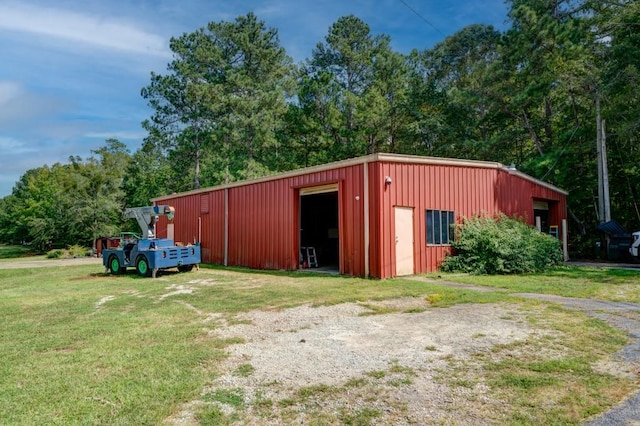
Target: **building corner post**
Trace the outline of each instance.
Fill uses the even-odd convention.
[[[565,262],[569,260],[568,246],[568,242],[567,240],[568,236],[567,221],[566,219],[562,219],[562,241],[564,260]]]
[[[228,197],[228,188],[225,188],[224,191],[224,267],[228,266],[228,254],[229,232],[229,220]]]
[[[369,162],[365,161],[363,165],[363,186],[364,184],[363,192],[364,224],[364,271],[366,279],[370,277],[370,234],[369,223],[370,219],[369,214],[369,174],[368,168]]]

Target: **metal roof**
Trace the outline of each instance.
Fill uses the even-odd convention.
[[[597,230],[606,234],[614,236],[614,235],[623,236],[627,236],[631,235],[615,220],[612,220],[607,222],[602,223],[597,226]]]
[[[313,166],[288,171],[253,179],[240,181],[178,193],[169,194],[151,199],[152,202],[156,202],[179,197],[218,190],[265,182],[343,167],[380,161],[381,162],[409,163],[416,164],[444,165],[456,167],[470,167],[501,170],[552,190],[568,196],[567,191],[497,162],[446,158],[382,153],[378,153],[369,155]]]

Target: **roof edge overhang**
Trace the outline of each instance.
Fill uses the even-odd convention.
[[[256,184],[277,180],[344,167],[375,162],[388,162],[435,165],[462,167],[470,167],[501,170],[557,192],[568,196],[568,192],[521,172],[507,167],[500,163],[483,161],[421,156],[399,154],[377,153],[364,156],[289,171],[252,179],[214,186],[152,198],[151,202],[155,202],[208,192]]]

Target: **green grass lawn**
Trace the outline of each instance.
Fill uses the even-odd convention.
[[[14,245],[10,245],[0,244],[0,261],[7,259],[23,258],[26,256],[31,256],[35,255],[35,254],[32,248],[28,246]]]
[[[232,320],[237,313],[255,309],[280,309],[306,304],[318,305],[413,296],[425,297],[435,307],[444,307],[459,303],[518,303],[534,306],[539,302],[522,301],[501,291],[482,293],[405,279],[373,280],[303,273],[256,272],[239,269],[202,268],[199,272],[183,274],[167,273],[156,279],[141,278],[132,273],[122,276],[103,275],[101,265],[0,270],[0,402],[0,424],[157,424],[178,411],[181,404],[196,399],[216,375],[228,344],[239,343],[239,339],[223,340],[214,337],[209,333],[216,323],[203,323],[203,313],[218,313]],[[629,289],[638,275],[589,269],[573,269],[545,275],[520,277],[445,277],[509,290],[550,292],[555,284],[563,295],[609,294],[608,285],[623,289],[619,296],[637,300],[637,290]],[[574,324],[581,340],[579,369],[574,373],[563,371],[576,383],[593,375],[585,370],[584,363],[618,350],[626,339],[603,324],[579,317]],[[502,389],[521,386],[513,366],[501,365],[495,382]],[[161,297],[192,280],[206,280],[196,294],[178,293],[169,297]],[[600,393],[615,385],[613,380],[605,380],[594,388]],[[579,418],[589,412],[583,411],[574,415]],[[550,385],[560,388],[564,384],[557,382]],[[561,320],[555,326],[560,327],[567,321]],[[621,382],[625,390],[630,384]]]
[[[640,270],[631,270],[603,267],[562,266],[544,274],[504,275],[493,276],[460,274],[430,274],[431,278],[490,287],[512,293],[534,293],[551,294],[569,297],[587,298],[616,301],[640,302]]]

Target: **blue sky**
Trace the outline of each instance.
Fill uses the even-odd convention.
[[[139,148],[145,135],[140,123],[152,113],[140,95],[140,89],[148,84],[151,71],[162,74],[171,60],[168,39],[204,26],[211,21],[231,20],[252,10],[269,27],[278,28],[281,43],[296,63],[309,57],[314,46],[323,40],[331,24],[343,15],[354,14],[370,25],[372,34],[388,34],[396,51],[407,53],[415,48],[423,51],[471,23],[491,24],[504,30],[507,10],[504,0],[461,0],[446,2],[439,0],[193,0],[19,0],[0,0],[0,198],[10,194],[15,183],[27,170],[58,162],[66,163],[70,155],[88,157],[91,150],[103,146],[106,138],[114,137],[127,144],[132,153]]]

